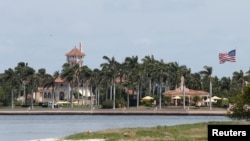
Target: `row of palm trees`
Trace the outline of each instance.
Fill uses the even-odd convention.
[[[167,63],[162,60],[156,60],[153,55],[149,56],[146,56],[140,60],[137,56],[126,57],[123,62],[119,62],[113,57],[103,56],[104,63],[100,64],[100,69],[96,68],[92,70],[86,65],[80,67],[78,63],[73,66],[67,63],[63,64],[61,72],[57,71],[52,75],[47,73],[45,68],[41,68],[37,72],[25,62],[19,62],[14,69],[10,68],[0,75],[0,102],[5,103],[8,105],[14,106],[14,99],[24,94],[27,99],[27,93],[31,93],[35,91],[39,88],[52,88],[52,100],[54,100],[54,90],[56,86],[55,79],[60,76],[64,80],[69,83],[72,90],[70,93],[70,97],[71,107],[73,107],[73,93],[80,85],[87,84],[91,90],[98,98],[97,104],[108,100],[112,100],[114,109],[116,108],[118,101],[126,101],[127,108],[128,106],[129,108],[131,96],[124,91],[127,90],[132,90],[136,92],[136,100],[137,98],[136,106],[139,107],[139,99],[147,95],[157,97],[161,109],[163,97],[162,96],[162,92],[166,90],[174,89],[179,86],[181,76],[184,76],[185,80],[185,86],[191,89],[209,91],[211,95],[215,95],[225,97],[230,97],[235,95],[241,91],[245,82],[250,80],[250,70],[244,73],[242,70],[233,72],[232,77],[224,77],[220,78],[212,75],[212,67],[204,65],[200,72],[196,72],[192,73],[190,68],[185,65],[180,65],[176,62],[169,62]],[[28,102],[25,98],[25,105]],[[29,102],[33,105],[33,100]],[[79,92],[77,96],[79,99]]]

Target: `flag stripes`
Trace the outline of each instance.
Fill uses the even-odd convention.
[[[225,53],[219,53],[219,58],[220,64],[222,64],[226,62],[226,61],[231,62],[236,62],[236,50],[235,49],[233,50],[229,51],[231,52]]]

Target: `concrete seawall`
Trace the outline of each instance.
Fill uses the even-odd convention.
[[[1,111],[0,109],[0,115],[208,115],[213,116],[211,115],[219,116],[217,115],[224,116],[225,116],[227,112],[226,110],[119,110],[110,109],[108,110],[101,110],[97,109],[99,110],[9,110]]]

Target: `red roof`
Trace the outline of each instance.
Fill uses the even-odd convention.
[[[71,51],[66,54],[66,56],[85,56],[85,54],[75,47],[71,50]]]
[[[197,96],[195,95],[200,96],[205,96],[209,95],[209,92],[198,90],[194,90],[186,88],[185,89],[185,93],[186,95]],[[169,96],[172,95],[172,96],[179,95],[183,95],[183,89],[184,88],[180,87],[174,90],[165,91],[163,94],[167,96],[168,94]]]
[[[60,76],[56,78],[55,81],[57,83],[63,83],[65,81],[61,79]]]

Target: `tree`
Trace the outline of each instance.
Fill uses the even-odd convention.
[[[58,78],[60,75],[58,71],[57,71],[55,72],[54,72],[53,76],[49,75],[50,74],[45,74],[45,78],[43,84],[44,82],[43,88],[48,88],[52,87],[52,98],[51,96],[52,104],[52,109],[54,109],[55,101],[55,91],[54,93],[55,89],[56,83],[55,81],[57,77]]]
[[[11,107],[13,111],[14,108],[14,90],[15,86],[17,86],[21,84],[21,82],[16,73],[13,69],[9,68],[8,70],[5,70],[3,77],[1,79],[5,82],[9,83],[11,88]]]
[[[28,87],[30,91],[30,99],[31,109],[33,109],[33,105],[34,101],[33,96],[35,90],[36,92],[39,86],[39,77],[37,73],[33,73],[35,74],[29,76],[28,81],[29,87]]]
[[[27,90],[26,86],[29,82],[29,78],[33,75],[34,75],[35,71],[34,69],[28,66],[28,64],[29,63],[19,62],[17,66],[16,68],[15,66],[15,72],[17,73],[17,77],[19,77],[21,79],[23,87],[24,103],[26,106],[27,104],[27,97],[26,88]]]
[[[122,72],[124,72],[124,75],[126,80],[125,84],[126,88],[124,89],[129,89],[130,91],[130,89],[134,90],[136,86],[135,85],[133,82],[134,82],[133,80],[133,76],[135,76],[135,71],[138,67],[139,63],[138,62],[138,56],[134,56],[130,57],[126,57],[124,62],[123,64],[124,68],[122,69],[126,69]],[[127,93],[127,107],[129,107],[130,103],[130,97],[129,95],[131,94]],[[138,92],[137,93],[138,95]]]
[[[234,102],[233,106],[229,107],[228,110],[227,116],[233,119],[244,120],[248,120],[249,122],[250,118],[250,85],[248,85],[244,87],[242,92],[239,94],[238,94],[232,98]]]
[[[212,79],[211,74],[212,76],[212,69],[213,71],[212,67],[208,66],[204,66],[204,68],[203,66],[204,70],[200,71],[200,74],[204,76],[204,77],[208,77],[209,81],[209,85],[210,95],[210,100],[209,105],[211,111],[212,109],[212,104],[211,100],[212,96]]]
[[[66,63],[63,65],[63,69],[61,73],[61,78],[65,80],[67,81],[65,82],[68,82],[71,88],[70,92],[69,90],[70,96],[71,108],[73,108],[73,89],[75,85],[77,82],[78,73],[79,69],[79,64],[75,64],[74,66],[70,66],[70,64]]]
[[[111,90],[112,92],[112,85],[113,87],[113,93],[111,92],[112,93],[113,97],[113,109],[115,109],[115,98],[116,92],[115,94],[116,90],[115,81],[116,77],[118,74],[118,69],[117,69],[120,64],[116,61],[114,57],[113,56],[110,60],[110,58],[106,56],[103,56],[103,59],[107,61],[107,62],[100,65],[102,68],[102,70],[106,71],[111,81]]]

